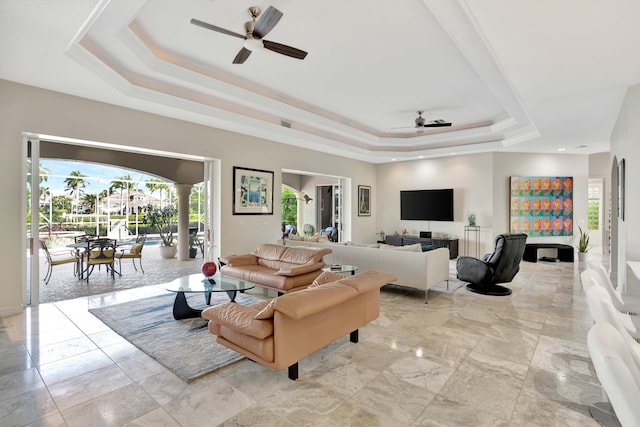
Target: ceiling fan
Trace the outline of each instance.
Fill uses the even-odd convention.
[[[415,128],[419,128],[444,127],[451,127],[452,123],[440,119],[427,122],[421,115],[425,112],[422,110],[417,111],[418,116],[415,120]],[[393,129],[400,129],[408,127],[402,127],[398,128]]]
[[[415,128],[426,127],[449,127],[453,123],[444,121],[439,119],[428,122],[426,122],[422,115],[425,111],[417,110],[418,116],[415,120]]]
[[[307,52],[286,45],[263,39],[275,26],[283,16],[282,12],[270,5],[265,12],[261,15],[261,9],[257,7],[250,7],[248,10],[252,20],[245,23],[246,36],[196,19],[191,19],[190,23],[211,30],[227,35],[243,39],[245,41],[244,45],[233,60],[233,64],[241,64],[245,62],[252,52],[251,48],[255,49],[259,49],[261,44],[266,49],[273,51],[277,53],[301,60],[306,57]]]

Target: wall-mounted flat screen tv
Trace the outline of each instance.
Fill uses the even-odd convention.
[[[401,216],[401,220],[451,221],[454,221],[454,193],[453,189],[435,189],[433,190],[406,190],[400,192]]]

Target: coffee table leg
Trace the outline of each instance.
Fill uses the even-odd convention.
[[[201,317],[202,310],[193,309],[187,304],[186,297],[184,292],[177,292],[173,308],[173,316],[176,320]]]
[[[236,294],[237,296],[237,291],[235,290],[226,290],[226,292],[231,302],[235,302]]]
[[[206,303],[207,305],[211,305],[211,296],[212,292],[205,292],[205,297]]]

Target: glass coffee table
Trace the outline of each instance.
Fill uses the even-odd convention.
[[[173,309],[173,315],[176,320],[183,319],[200,317],[202,310],[195,309],[189,306],[186,299],[186,293],[204,293],[206,304],[210,306],[211,298],[211,294],[215,292],[226,292],[231,302],[235,302],[236,294],[256,287],[254,283],[232,277],[222,275],[218,273],[213,276],[206,277],[199,273],[178,278],[171,282],[167,283],[165,287],[168,291],[176,293]]]

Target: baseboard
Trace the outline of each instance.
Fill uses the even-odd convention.
[[[5,317],[23,313],[23,306],[18,306],[16,307],[10,307],[0,308],[0,317]]]

